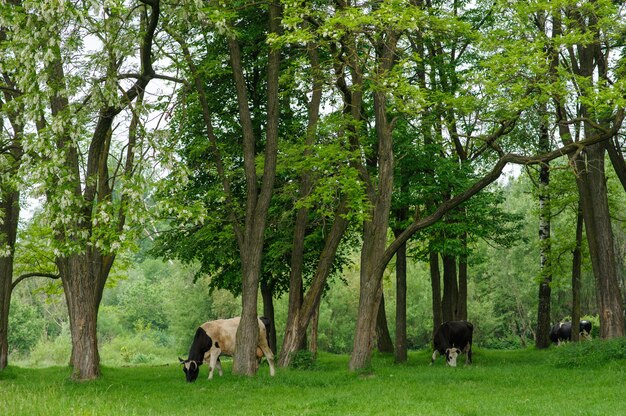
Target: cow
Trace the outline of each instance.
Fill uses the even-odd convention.
[[[560,322],[552,326],[549,336],[551,341],[559,345],[565,341],[571,341],[572,322],[567,321],[565,322]],[[579,332],[581,339],[585,339],[590,340],[591,336],[592,322],[585,320],[579,320]]]
[[[187,382],[193,382],[197,379],[199,372],[199,368],[205,359],[209,361],[209,371],[208,380],[212,379],[214,369],[217,367],[220,376],[223,375],[221,364],[219,357],[222,354],[233,356],[235,349],[235,343],[237,330],[240,320],[240,316],[228,319],[223,319],[205,322],[197,329],[186,360],[179,357],[179,361],[183,366],[183,370],[186,376]],[[257,318],[259,326],[259,334],[256,354],[259,359],[265,356],[269,364],[271,377],[275,375],[274,361],[274,357],[272,352],[268,345],[268,335],[267,335],[269,320],[262,318]]]
[[[456,367],[458,354],[466,353],[465,365],[472,363],[472,352],[471,348],[472,344],[473,326],[469,321],[449,321],[441,324],[435,333],[433,341],[434,351],[432,355],[431,365],[434,363],[438,353],[446,358],[446,363],[452,367]]]

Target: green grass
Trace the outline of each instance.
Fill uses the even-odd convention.
[[[571,353],[569,346],[545,351],[525,350],[510,351],[476,350],[472,367],[447,368],[440,358],[435,365],[429,366],[430,353],[426,351],[410,352],[408,364],[395,365],[391,356],[374,355],[370,371],[352,373],[347,370],[349,356],[322,354],[314,368],[305,370],[279,369],[275,378],[270,378],[265,363],[256,377],[248,378],[231,375],[231,362],[224,362],[225,375],[208,382],[206,366],[202,367],[198,382],[187,384],[179,365],[102,368],[103,375],[98,381],[83,383],[69,381],[70,369],[57,367],[38,369],[11,367],[0,373],[0,415],[143,415],[463,415],[626,415],[626,358],[597,360],[592,352],[588,365],[565,366],[558,358]]]

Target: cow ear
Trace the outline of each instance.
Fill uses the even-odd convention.
[[[185,360],[181,359],[183,358],[178,357],[179,361],[180,364],[184,364]]]

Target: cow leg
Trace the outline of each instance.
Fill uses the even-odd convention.
[[[218,373],[220,377],[223,376],[222,366],[221,365],[221,361],[218,356],[216,364],[218,371]]]
[[[273,353],[269,347],[265,342],[264,345],[258,345],[261,349],[269,364],[270,370],[270,376],[275,376],[274,357]]]
[[[472,353],[471,346],[470,346],[466,353],[466,360],[465,365],[471,365],[472,363]]]
[[[208,378],[210,381],[213,377],[213,372],[217,362],[218,362],[219,356],[221,352],[221,349],[214,347],[213,347],[208,351],[210,352],[209,369],[209,374]],[[220,376],[221,374],[221,362],[220,364]]]
[[[432,355],[432,357],[430,365],[431,365],[435,362],[438,352],[438,350],[435,350]]]

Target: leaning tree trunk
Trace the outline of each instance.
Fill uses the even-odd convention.
[[[330,274],[337,250],[349,223],[343,214],[347,211],[343,202],[337,210],[331,231],[328,233],[325,244],[319,259],[318,264],[309,289],[303,299],[302,304],[297,313],[290,310],[289,313],[293,315],[293,319],[288,320],[278,361],[278,365],[282,367],[287,367],[290,363],[294,353],[300,349],[306,337],[306,330],[314,315],[319,308],[322,296],[327,279]]]
[[[376,332],[377,343],[377,347],[380,352],[393,353],[394,349],[393,347],[393,343],[390,336],[386,315],[384,297],[384,293],[382,293],[377,315]]]

